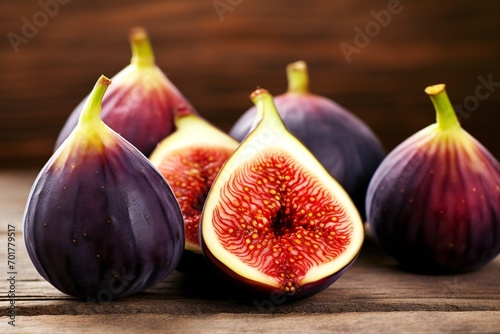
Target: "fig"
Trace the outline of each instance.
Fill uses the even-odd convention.
[[[373,132],[362,120],[340,105],[325,97],[313,94],[309,90],[309,81],[307,65],[304,61],[298,61],[288,65],[286,69],[288,81],[288,91],[274,98],[275,104],[286,126],[316,157],[331,174],[344,188],[348,192],[363,218],[365,217],[364,204],[368,184],[376,169],[385,156],[384,150],[379,140]],[[248,134],[257,111],[255,105],[241,116],[229,131],[230,135],[240,141]]]
[[[180,205],[183,215],[186,233],[185,252],[177,269],[188,274],[197,274],[208,271],[202,252],[199,240],[199,225],[201,213],[207,195],[220,168],[237,147],[239,143],[228,135],[215,127],[195,113],[186,105],[180,105],[175,114],[174,122],[176,129],[174,133],[164,139],[156,148],[150,157],[152,163],[168,181]]]
[[[101,76],[82,109],[78,124],[67,139],[56,151],[39,173],[32,187],[25,210],[23,230],[26,247],[30,258],[40,275],[63,293],[87,300],[108,301],[128,296],[143,291],[164,279],[175,269],[182,254],[185,238],[181,210],[166,180],[140,151],[100,120],[101,100],[111,80]]]
[[[149,156],[159,142],[174,131],[173,119],[174,115],[174,109],[179,103],[190,104],[187,100],[155,63],[155,57],[146,30],[140,27],[131,29],[129,36],[132,52],[131,63],[110,79],[114,82],[103,99],[101,118],[105,123],[140,150],[144,155]],[[57,139],[55,146],[56,150],[69,135],[76,125],[86,98],[72,112],[64,125]]]
[[[395,258],[404,269],[425,274],[456,273],[471,271],[481,267],[498,255],[500,251],[500,165],[484,146],[461,127],[443,84],[426,87],[425,91],[430,97],[436,110],[437,121],[408,138],[388,154],[375,173],[369,186],[366,203],[367,219],[371,230],[375,238],[386,252]]]
[[[334,283],[354,261],[359,253],[364,237],[363,223],[355,206],[347,193],[300,141],[287,130],[276,109],[271,95],[266,89],[258,89],[250,95],[258,111],[253,129],[224,164],[210,190],[202,212],[201,225],[201,243],[203,252],[212,267],[237,285],[241,285],[250,296],[279,295],[281,300],[295,300],[312,296]]]

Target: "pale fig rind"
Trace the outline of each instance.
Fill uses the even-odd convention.
[[[404,267],[412,271],[427,273],[448,273],[470,271],[481,267],[490,261],[500,253],[500,164],[481,144],[460,127],[446,96],[441,104],[445,103],[448,115],[438,111],[438,122],[416,133],[393,150],[382,163],[371,181],[367,195],[367,209],[368,221],[372,232],[383,248]],[[431,86],[429,92],[442,87]]]
[[[367,188],[371,178],[376,169],[385,156],[385,152],[378,138],[365,122],[337,103],[325,97],[314,94],[308,91],[307,80],[307,70],[304,62],[300,61],[288,65],[287,70],[289,87],[287,92],[274,97],[275,104],[288,130],[296,136],[315,156],[330,173],[348,192],[363,218],[365,214],[365,200]],[[239,141],[243,140],[252,128],[254,118],[256,117],[257,110],[254,105],[240,117],[230,130],[230,135]]]
[[[274,106],[271,94],[260,88],[251,95],[259,110],[255,127],[226,162],[217,177],[211,189],[203,210],[200,229],[202,249],[210,264],[219,272],[260,297],[277,291],[290,301],[311,296],[323,290],[336,280],[343,271],[351,265],[359,253],[364,237],[363,225],[358,212],[349,196],[341,186],[305,147],[301,142],[287,131]]]
[[[148,160],[133,146],[99,120],[90,118],[86,120],[82,113],[81,121],[64,144],[57,150],[40,172],[33,185],[27,204],[24,218],[23,233],[28,254],[39,274],[62,292],[79,298],[100,302],[104,302],[132,295],[153,286],[168,276],[179,262],[184,242],[184,229],[180,209],[167,182]]]

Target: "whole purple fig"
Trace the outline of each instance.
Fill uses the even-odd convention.
[[[40,172],[34,183],[27,203],[24,220],[24,239],[29,256],[38,272],[55,287],[66,294],[89,300],[108,301],[138,293],[158,283],[169,275],[177,265],[184,248],[184,226],[180,208],[167,182],[142,153],[101,121],[100,116],[102,97],[111,81],[103,76],[98,81],[82,109],[78,124],[64,143],[59,147]]]
[[[434,104],[437,114],[437,122],[416,133],[393,150],[382,163],[374,175],[368,190],[366,204],[367,219],[372,232],[383,248],[408,270],[426,273],[454,273],[473,270],[486,264],[500,253],[500,164],[484,147],[461,127],[445,90],[444,84],[427,87],[426,91]]]
[[[351,197],[362,217],[364,217],[364,203],[368,184],[373,174],[385,155],[384,150],[378,139],[368,126],[359,118],[338,104],[327,98],[309,92],[307,66],[304,61],[298,61],[287,65],[288,92],[274,97],[276,107],[287,128],[307,147],[330,173],[346,190]],[[230,130],[230,135],[240,141],[246,137],[252,127],[257,111],[255,106],[244,113]]]
[[[173,119],[174,115],[174,110],[179,104],[190,105],[186,99],[155,63],[154,54],[146,31],[142,28],[133,28],[129,36],[132,52],[131,63],[112,78],[113,82],[102,102],[102,119],[105,123],[140,150],[144,155],[149,156],[159,142],[174,131]],[[69,135],[76,125],[86,99],[84,99],[75,109],[69,117],[61,131],[57,139],[55,146],[56,150]]]

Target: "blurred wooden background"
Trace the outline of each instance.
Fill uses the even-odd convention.
[[[338,101],[368,123],[381,139],[387,151],[418,130],[435,121],[431,103],[423,91],[427,85],[443,82],[447,84],[449,97],[457,104],[468,103],[469,117],[462,119],[462,125],[500,159],[500,1],[371,0],[304,1],[292,0],[172,0],[168,1],[96,0],[17,0],[1,2],[0,15],[0,74],[0,168],[40,168],[50,156],[57,134],[71,111],[90,90],[100,74],[112,76],[129,63],[130,55],[127,35],[129,28],[140,24],[148,30],[155,50],[158,64],[203,116],[226,131],[251,104],[248,95],[259,85],[278,95],[286,89],[285,65],[302,58],[309,63],[312,91]],[[355,46],[356,29],[372,28],[369,44],[363,47],[347,61],[340,47],[342,42]],[[386,26],[377,25],[372,11],[386,10],[389,4],[398,7]],[[483,88],[479,100],[476,89],[481,83],[480,78],[498,83],[489,92]],[[25,29],[26,21],[38,25],[36,32]],[[13,34],[26,39],[20,44],[12,45]],[[43,7],[49,8],[50,15],[44,13]]]

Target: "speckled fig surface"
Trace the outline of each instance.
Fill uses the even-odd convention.
[[[371,181],[367,196],[367,212],[369,224],[374,235],[384,249],[409,270],[426,273],[453,273],[474,270],[486,264],[500,253],[500,164],[484,147],[461,127],[446,93],[444,85],[434,85],[426,89],[436,109],[437,122],[416,133],[393,150],[382,163]]]
[[[168,276],[178,264],[184,245],[184,229],[180,208],[167,182],[148,160],[133,146],[103,123],[99,118],[100,104],[110,80],[102,76],[90,95],[75,129],[45,165],[34,182],[26,207],[23,230],[26,247],[30,258],[40,275],[62,292],[79,298],[101,302],[105,302],[137,293],[151,287]]]

